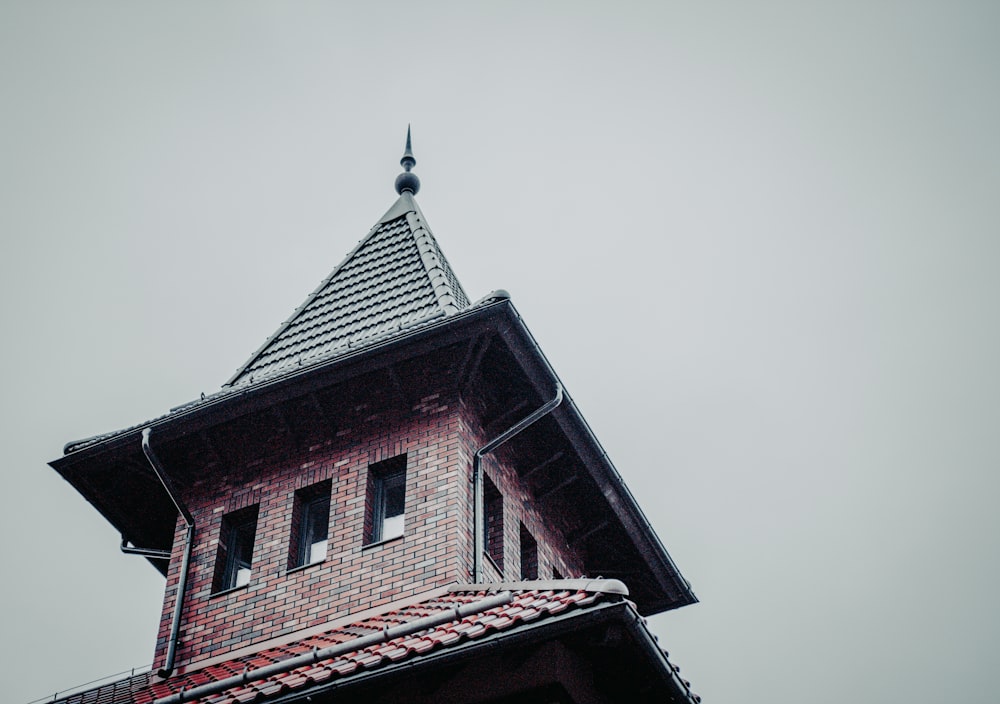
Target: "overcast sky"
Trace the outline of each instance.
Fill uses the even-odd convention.
[[[707,703],[995,702],[1000,619],[995,587],[1000,576],[1000,314],[1000,5],[993,2],[554,2],[504,3],[4,2],[0,3],[0,350],[3,465],[0,660],[6,701],[18,703],[151,661],[164,581],[143,559],[121,555],[112,528],[47,465],[68,441],[140,422],[219,387],[329,272],[390,206],[407,123],[412,123],[422,211],[472,299],[505,287],[702,603],[651,619],[660,640]]]

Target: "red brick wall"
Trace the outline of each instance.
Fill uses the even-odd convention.
[[[181,666],[325,622],[349,613],[395,601],[454,581],[467,581],[468,570],[459,561],[465,528],[459,524],[462,513],[458,504],[468,473],[469,459],[460,448],[460,418],[455,405],[435,394],[420,401],[406,414],[374,415],[336,433],[337,437],[294,453],[247,462],[240,470],[206,480],[184,497],[196,521],[196,532],[176,665]],[[400,539],[364,548],[365,489],[369,465],[405,453],[407,457],[405,535]],[[330,536],[326,561],[288,571],[288,552],[294,549],[291,524],[295,491],[327,479],[332,483]],[[223,515],[255,503],[260,504],[250,584],[213,596],[212,587]],[[183,523],[178,523],[155,656],[156,667],[163,665],[183,548]]]
[[[490,560],[483,559],[483,580],[491,582],[518,581],[520,577],[520,526],[522,522],[536,540],[538,549],[538,579],[552,579],[554,569],[567,578],[583,575],[582,557],[568,546],[562,533],[535,508],[535,502],[529,490],[519,478],[515,468],[503,460],[504,453],[500,447],[496,452],[484,456],[483,470],[503,495],[503,549],[502,574]],[[474,452],[494,438],[485,436],[479,424],[476,399],[468,396],[463,404],[463,442],[467,449],[470,469]],[[472,526],[470,487],[468,512],[465,525]],[[471,569],[471,545],[466,557]],[[526,409],[523,415],[527,415],[532,409]],[[518,442],[515,437],[510,443]]]
[[[488,441],[480,427],[476,405],[444,392],[426,396],[407,408],[392,407],[385,398],[339,425],[336,433],[305,433],[309,437],[326,437],[298,450],[288,450],[288,443],[264,443],[277,449],[263,458],[232,460],[239,468],[210,471],[183,496],[196,521],[195,543],[188,579],[176,665],[180,667],[394,601],[453,582],[471,582],[473,561],[471,468],[474,451]],[[504,463],[499,452],[484,459],[484,470],[504,496],[503,575],[484,559],[485,581],[516,581],[520,575],[520,523],[524,524],[538,543],[538,578],[551,578],[556,570],[566,576],[580,575],[582,560],[566,546],[564,536],[536,511],[514,468]],[[369,465],[406,453],[406,535],[393,541],[365,547],[366,490]],[[331,480],[331,517],[327,557],[323,562],[289,571],[289,554],[294,548],[292,521],[296,491],[325,480]],[[223,515],[256,503],[259,509],[250,584],[213,596],[212,587]],[[183,548],[183,522],[178,522],[153,666],[161,667],[165,656]]]

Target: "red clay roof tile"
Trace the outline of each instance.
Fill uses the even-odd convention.
[[[573,582],[571,589],[540,589],[512,590],[510,603],[466,615],[416,633],[402,635],[387,641],[258,680],[253,679],[254,670],[280,661],[344,643],[431,615],[442,614],[459,606],[476,603],[488,596],[489,592],[471,586],[469,591],[455,591],[363,620],[294,642],[173,676],[167,680],[158,680],[145,673],[59,700],[68,704],[149,704],[187,690],[247,672],[249,681],[218,693],[209,694],[197,700],[209,704],[265,700],[283,692],[299,690],[338,677],[347,677],[360,670],[373,669],[416,658],[437,649],[454,647],[467,640],[481,638],[491,633],[509,630],[520,624],[573,609],[582,609],[610,597],[599,588],[600,582],[594,582],[595,590],[588,590]]]

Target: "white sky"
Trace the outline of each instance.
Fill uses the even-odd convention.
[[[22,702],[151,660],[164,582],[142,559],[120,555],[115,532],[46,465],[69,440],[133,424],[219,387],[390,206],[407,122],[413,123],[421,206],[470,297],[505,287],[702,602],[651,620],[660,640],[706,702],[786,703],[880,702],[994,702],[1000,623],[994,586],[999,576],[1000,285],[997,274],[1000,251],[1000,6],[990,2],[692,2],[370,3],[344,11],[334,2],[6,2],[0,3],[0,366],[5,371],[0,413],[4,467],[0,665],[7,701]]]

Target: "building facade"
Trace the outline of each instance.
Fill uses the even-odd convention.
[[[395,203],[355,248],[218,392],[135,427],[68,444],[53,466],[122,533],[122,550],[146,557],[167,579],[152,671],[72,695],[61,701],[125,703],[273,701],[540,702],[697,701],[646,627],[642,617],[695,602],[693,594],[503,290],[470,303],[414,199],[420,188],[408,134]]]

